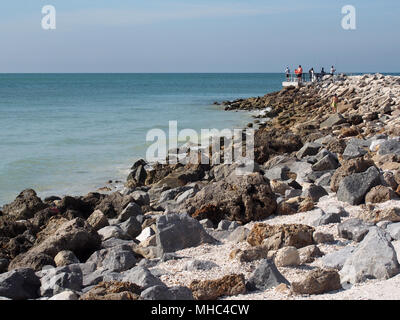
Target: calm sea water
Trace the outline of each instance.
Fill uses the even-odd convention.
[[[13,200],[20,191],[26,188],[34,188],[41,197],[50,195],[83,194],[105,185],[108,180],[125,179],[129,168],[136,159],[146,156],[146,132],[154,127],[168,130],[168,120],[178,120],[178,129],[191,128],[200,132],[200,128],[229,128],[242,127],[249,121],[249,115],[241,112],[225,112],[222,107],[211,105],[215,101],[262,95],[281,88],[282,75],[278,74],[0,74],[0,206]]]

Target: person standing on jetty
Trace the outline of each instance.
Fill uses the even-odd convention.
[[[334,66],[331,66],[331,75],[333,76],[336,70],[335,70]]]
[[[302,78],[303,70],[301,65],[299,65],[298,69],[295,70],[295,74],[296,72],[298,82],[301,82]]]
[[[290,77],[290,71],[289,67],[286,67],[285,74],[286,72],[286,78],[289,83]]]
[[[338,97],[336,93],[332,98],[332,108],[335,114],[336,112],[337,114],[337,109]]]
[[[314,70],[312,67],[309,71],[309,75],[311,83],[312,82],[314,82]]]

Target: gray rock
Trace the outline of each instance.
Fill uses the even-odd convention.
[[[315,180],[315,184],[318,186],[326,187],[330,187],[330,184],[332,176],[334,172],[330,171],[331,172],[327,172],[317,179]]]
[[[387,225],[386,229],[387,231],[394,240],[400,240],[400,223],[393,223],[388,225]]]
[[[306,162],[301,161],[297,161],[297,162],[292,163],[289,165],[290,171],[296,173],[297,177],[296,176],[296,181],[301,184],[308,181],[308,175],[312,173],[313,172],[311,164]]]
[[[138,236],[139,236],[142,231],[142,227],[138,220],[137,221],[136,217],[130,217],[124,222],[118,225],[117,226],[121,228],[122,231],[132,239],[134,239]]]
[[[263,291],[276,286],[282,283],[289,285],[289,283],[278,270],[275,265],[273,261],[268,259],[269,260],[265,259],[261,261],[258,267],[253,273],[250,277],[249,281],[246,284],[247,289],[250,291],[260,290]]]
[[[142,291],[140,298],[144,300],[194,300],[192,293],[190,289],[186,287],[180,286],[170,288],[160,285],[156,285],[158,286],[153,286]]]
[[[216,243],[217,241],[207,233],[199,222],[186,214],[170,214],[168,215],[164,215],[157,218],[156,227],[156,235],[157,245],[160,255],[167,252],[175,252],[175,251],[190,247],[194,247],[204,243]]]
[[[172,300],[171,295],[168,288],[164,285],[157,285],[148,288],[143,291],[142,292],[140,296],[142,300]]]
[[[330,153],[326,155],[322,158],[322,159],[316,162],[312,167],[313,170],[316,171],[321,171],[334,170],[338,168],[339,167],[339,163],[337,159],[334,155]]]
[[[378,170],[374,167],[370,167],[367,171],[360,173],[356,173],[346,177],[340,182],[339,187],[337,193],[337,197],[339,201],[347,202],[353,205],[361,204],[365,200],[365,196],[370,189],[380,183],[380,174]]]
[[[379,148],[378,153],[379,155],[392,154],[400,155],[400,140],[396,139],[391,139],[381,143]]]
[[[287,174],[289,173],[289,168],[286,166],[278,166],[273,168],[266,170],[265,169],[264,176],[270,180],[285,180],[289,179],[289,178]]]
[[[163,282],[158,278],[153,275],[148,269],[138,266],[135,267],[125,272],[121,275],[122,277],[121,278],[123,282],[128,282],[133,283],[143,288],[144,289],[146,289],[150,287],[159,285],[164,286],[165,286]]]
[[[334,223],[340,223],[341,219],[340,215],[336,213],[332,212],[326,212],[322,211],[322,214],[315,220],[312,223],[313,226],[320,226],[329,224]]]
[[[368,223],[356,218],[351,218],[353,219],[349,219],[344,222],[339,224],[338,227],[338,233],[340,237],[358,242],[362,241],[365,236],[373,225],[372,223]]]
[[[108,253],[105,256],[102,262],[102,266],[104,269],[116,272],[119,272],[127,270],[133,267],[136,263],[136,259],[134,254],[133,251],[129,250],[116,250],[110,249]]]
[[[167,190],[162,192],[158,201],[158,203],[162,203],[167,201],[175,199],[175,197],[179,194],[191,189],[193,188],[189,186],[182,186],[180,187],[179,187]]]
[[[300,159],[306,156],[312,156],[318,154],[319,150],[321,149],[322,145],[316,143],[308,142],[310,143],[306,143],[296,154],[296,156],[299,160]]]
[[[135,217],[139,215],[142,215],[143,213],[140,206],[137,204],[133,202],[130,202],[126,207],[120,214],[117,219],[121,222],[123,222],[127,220],[131,217]]]
[[[40,291],[41,296],[45,296],[50,297],[63,292],[67,289],[75,291],[80,291],[83,285],[83,278],[82,274],[79,269],[72,270],[66,267],[62,269],[59,268],[50,270],[47,274],[40,279],[41,284]]]
[[[232,231],[226,230],[207,229],[206,232],[212,237],[218,241],[221,241],[226,239],[230,236],[231,232]]]
[[[97,266],[95,263],[88,262],[84,263],[72,264],[68,266],[68,269],[73,270],[77,270],[79,269],[78,273],[80,272],[84,276],[88,275],[96,270]]]
[[[148,193],[140,190],[130,193],[130,195],[135,202],[135,203],[139,205],[139,206],[148,205],[150,204],[150,198]]]
[[[179,195],[176,199],[176,203],[179,204],[183,203],[183,202],[192,197],[197,193],[198,189],[199,188],[193,188],[186,191]]]
[[[82,285],[82,286],[86,288],[87,287],[96,285],[104,280],[104,275],[109,272],[108,270],[100,269],[94,271],[93,272],[83,276]]]
[[[27,268],[21,268],[4,273],[0,275],[0,297],[3,297],[15,300],[19,300],[34,299],[39,297],[40,280],[35,274],[34,270]]]
[[[321,123],[320,128],[331,128],[336,125],[342,124],[346,122],[346,121],[341,114],[335,114],[331,116],[328,119]]]
[[[302,194],[304,197],[308,197],[312,199],[314,202],[318,202],[321,197],[328,195],[328,194],[324,188],[323,187],[312,184],[308,187],[308,188],[304,190]]]
[[[193,261],[190,261],[184,266],[184,270],[189,271],[210,270],[216,267],[218,267],[218,265],[211,261],[201,260],[191,260]]]
[[[340,272],[341,282],[347,284],[351,283],[352,284],[362,282],[368,279],[387,279],[392,277],[400,272],[400,267],[398,262],[396,253],[392,245],[388,239],[387,233],[383,230],[377,227],[372,227],[361,243],[345,262],[343,267]]]
[[[127,270],[131,268],[135,265],[136,261],[135,255],[132,250],[129,246],[117,246],[106,249],[102,249],[92,254],[87,261],[87,263],[94,263],[98,269],[101,267],[104,269],[111,271],[115,271],[119,272]]]
[[[369,139],[370,140],[366,140],[355,138],[350,138],[347,144],[351,144],[357,146],[367,148],[369,148],[373,140]]]
[[[360,157],[366,154],[367,152],[365,149],[356,145],[350,144],[348,144],[345,149],[342,155],[343,157],[343,159],[348,160]]]
[[[129,238],[119,226],[108,226],[98,230],[98,234],[101,236],[103,241],[113,238],[122,239],[129,239]]]
[[[321,258],[321,262],[324,267],[329,268],[333,268],[338,270],[342,269],[343,266],[348,257],[354,252],[355,248],[351,246],[347,246],[343,248],[334,252],[327,254]]]
[[[232,233],[230,233],[227,239],[229,241],[237,243],[245,241],[250,232],[250,230],[243,226],[239,226],[239,227],[235,229]]]

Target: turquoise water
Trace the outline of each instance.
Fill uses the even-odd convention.
[[[168,120],[178,120],[178,129],[191,128],[197,130],[204,128],[232,128],[245,126],[249,119],[249,115],[241,112],[224,112],[223,107],[211,105],[216,101],[261,95],[281,88],[282,75],[277,74],[0,74],[0,206],[13,200],[20,191],[26,188],[34,188],[40,196],[69,194],[74,195],[96,190],[110,180],[120,179],[124,180],[132,163],[137,159],[146,155],[146,132],[153,128],[168,129]]]

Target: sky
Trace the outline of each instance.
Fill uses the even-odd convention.
[[[322,66],[329,70],[332,63],[339,72],[400,72],[400,1],[396,0],[262,0],[171,0],[5,0],[0,1],[0,73],[25,72],[156,72],[283,72],[288,65],[292,70],[300,64],[306,69],[312,67],[319,71]],[[53,5],[56,9],[56,30],[44,30],[41,25],[43,5]],[[353,5],[356,10],[356,30],[344,30],[341,23],[343,16],[342,7],[346,5]]]

